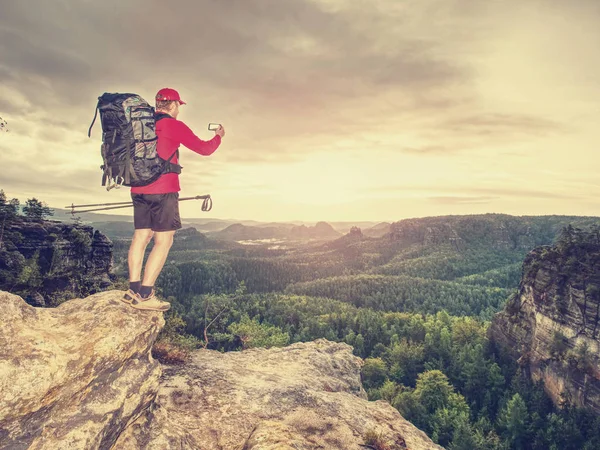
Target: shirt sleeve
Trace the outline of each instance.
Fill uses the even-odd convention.
[[[195,135],[192,131],[185,123],[178,121],[177,126],[177,137],[181,144],[193,151],[204,156],[208,156],[215,152],[221,142],[221,135],[216,135],[211,139],[207,141],[202,140]]]

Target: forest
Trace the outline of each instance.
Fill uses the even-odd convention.
[[[582,229],[600,230],[600,219],[562,216],[516,217],[501,215],[482,215],[411,219],[393,224],[390,233],[376,239],[355,232],[335,240],[291,242],[284,248],[264,244],[250,245],[216,239],[189,227],[178,232],[169,259],[157,283],[160,295],[173,305],[165,317],[167,322],[152,352],[163,364],[183,364],[195,348],[206,348],[222,351],[238,351],[249,348],[279,346],[321,338],[348,343],[355,355],[365,360],[360,376],[370,399],[387,401],[410,421],[427,433],[434,441],[451,450],[502,450],[506,449],[559,450],[595,450],[600,439],[600,419],[588,410],[575,408],[566,401],[561,409],[554,406],[540,383],[533,383],[512,360],[504,359],[487,337],[490,319],[517,290],[522,274],[522,261],[531,249],[541,246],[565,247],[565,227],[571,225],[567,237],[586,236]],[[127,287],[126,259],[129,239],[112,235],[117,289]],[[4,196],[2,214],[10,218],[19,212]],[[16,278],[25,279],[34,262],[23,260]]]
[[[589,411],[572,407],[567,401],[561,409],[554,406],[540,383],[533,383],[511,360],[503,359],[486,336],[490,319],[518,289],[523,259],[531,249],[540,245],[564,247],[566,226],[573,222],[557,217],[538,227],[544,233],[529,236],[529,247],[514,236],[510,245],[473,233],[474,224],[464,228],[476,239],[459,247],[443,241],[425,245],[417,240],[363,239],[324,243],[307,243],[290,251],[270,250],[266,247],[221,247],[204,236],[188,231],[174,248],[173,256],[157,283],[173,306],[156,353],[169,363],[181,363],[191,349],[202,347],[226,352],[259,346],[268,347],[323,338],[352,345],[354,354],[365,360],[361,376],[370,399],[384,399],[439,444],[450,449],[587,449],[595,449],[600,438],[600,419]],[[597,229],[600,222],[585,220],[575,225]],[[569,240],[572,233],[586,235],[578,228],[569,227]]]

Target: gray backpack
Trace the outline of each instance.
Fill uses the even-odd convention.
[[[107,186],[107,190],[123,185],[135,187],[144,186],[152,183],[165,173],[181,173],[181,166],[171,163],[172,158],[178,153],[178,149],[166,160],[160,157],[157,152],[157,137],[155,131],[156,121],[169,116],[165,114],[156,115],[154,109],[141,97],[135,94],[105,93],[98,100],[96,111],[88,132],[89,137],[99,110],[102,127],[102,140],[101,151],[103,162],[102,186]]]

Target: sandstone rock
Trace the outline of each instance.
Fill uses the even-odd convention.
[[[19,219],[12,222],[6,227],[4,238],[6,250],[0,253],[0,289],[10,289],[30,298],[31,302],[34,306],[40,306],[39,297],[33,297],[34,292],[43,297],[45,304],[56,305],[68,295],[67,299],[77,296],[86,296],[108,287],[111,283],[109,276],[112,266],[112,242],[103,234],[89,226],[69,224],[53,221],[28,221]],[[25,263],[30,263],[34,260],[41,279],[38,286],[32,286],[28,283],[18,282]]]
[[[518,293],[509,300],[504,310],[496,315],[489,329],[489,334],[500,350],[519,362],[534,380],[544,380],[546,390],[557,406],[565,398],[579,406],[589,406],[600,415],[600,243],[595,240],[561,247],[538,247],[527,255],[523,265],[523,274]],[[557,336],[562,339],[565,347],[562,355],[557,355],[554,348]],[[585,361],[578,361],[577,351],[587,345],[588,353]]]
[[[270,449],[332,449],[357,450],[367,448],[361,445],[368,430],[381,432],[390,449],[440,449],[426,435],[404,419],[392,406],[383,401],[369,402],[360,382],[361,359],[353,356],[351,346],[320,339],[313,342],[293,344],[285,348],[257,349],[226,353],[210,350],[199,350],[194,353],[191,362],[181,367],[165,368],[158,395],[152,407],[122,434],[113,448],[122,450],[183,449],[265,450]]]
[[[160,365],[151,358],[150,349],[158,333],[164,324],[162,313],[135,310],[119,300],[124,292],[113,291],[96,294],[84,299],[69,300],[56,308],[35,308],[27,304],[20,297],[0,291],[1,318],[0,323],[0,448],[19,449],[105,449],[111,447],[127,424],[137,418],[150,404],[156,395],[161,371]]]
[[[312,342],[294,344],[284,348],[260,349],[223,353],[212,350],[197,350],[188,364],[176,367],[162,366],[151,357],[151,347],[164,323],[162,313],[136,310],[120,301],[123,291],[111,291],[68,301],[55,308],[34,308],[17,296],[0,291],[3,313],[0,325],[0,448],[45,450],[210,449],[236,450],[327,449],[360,450],[368,431],[377,432],[389,449],[440,449],[425,434],[401,417],[397,410],[384,401],[368,402],[360,381],[361,359],[353,356],[351,346],[322,339]]]
[[[405,219],[391,224],[387,237],[390,242],[403,242],[407,244],[419,243],[425,246],[448,244],[457,251],[463,251],[473,244],[480,245],[484,241],[486,246],[501,250],[532,249],[535,245],[535,236],[531,225],[536,222],[538,218],[518,217],[502,214],[480,214],[482,215],[448,216],[430,217]],[[558,224],[554,224],[552,228],[559,228]]]

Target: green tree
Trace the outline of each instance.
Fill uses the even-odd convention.
[[[592,373],[595,365],[593,355],[589,348],[588,342],[582,342],[573,350],[567,352],[567,360],[579,370],[588,373]]]
[[[354,346],[354,353],[358,356],[363,357],[364,353],[364,350],[365,342],[362,334],[359,333],[356,337],[355,336],[353,348]]]
[[[18,213],[18,208],[20,204],[19,199],[14,198],[9,201],[4,191],[0,189],[0,220],[5,218],[10,219],[14,218]]]
[[[406,385],[413,385],[419,373],[423,370],[424,354],[424,348],[422,344],[415,344],[403,338],[400,342],[390,347],[383,357],[391,368],[390,371],[390,376],[396,381]]]
[[[452,442],[448,449],[453,450],[477,450],[482,447],[478,447],[475,433],[471,425],[468,420],[468,418],[462,417],[461,419],[456,421],[453,434]]]
[[[17,281],[19,284],[31,289],[36,289],[41,287],[43,282],[42,276],[40,272],[39,261],[39,251],[36,252],[26,263],[23,267]]]
[[[518,450],[524,448],[529,415],[526,404],[520,395],[516,392],[499,414],[498,423],[500,428],[504,430],[504,435],[506,439],[512,447]]]
[[[90,236],[90,234],[81,229],[77,228],[72,228],[69,234],[69,238],[75,249],[76,254],[81,257],[87,255],[91,251],[92,245],[92,239]]]
[[[391,404],[392,404],[394,400],[403,387],[394,382],[390,380],[386,380],[380,388],[379,387],[378,394],[379,398],[384,400]]]
[[[5,230],[6,226],[12,222],[18,214],[19,204],[20,204],[18,199],[14,198],[8,201],[5,193],[3,190],[0,190],[0,248],[4,246]]]
[[[418,428],[425,430],[428,425],[428,412],[420,401],[417,395],[415,395],[414,391],[409,389],[398,394],[391,405],[398,410],[404,418],[414,424]]]
[[[26,217],[32,220],[44,220],[45,218],[54,214],[53,210],[47,206],[45,202],[41,202],[35,198],[30,198],[32,199],[28,199],[23,207],[23,211]]]
[[[363,384],[366,389],[377,388],[383,385],[387,377],[387,368],[385,362],[380,358],[366,358],[364,364],[361,370],[361,377]]]
[[[241,340],[243,349],[258,347],[281,347],[289,344],[289,334],[283,332],[277,327],[264,323],[260,323],[258,320],[250,319],[248,315],[244,315],[240,322],[236,322],[229,325],[228,330],[234,335],[238,336]]]
[[[565,354],[568,348],[568,340],[564,334],[559,331],[555,331],[549,348],[550,354],[555,358],[561,360]]]
[[[450,384],[446,375],[439,370],[432,370],[419,374],[416,386],[415,393],[428,412],[432,413],[439,409],[447,406],[449,401],[450,396],[453,392],[453,388]]]

